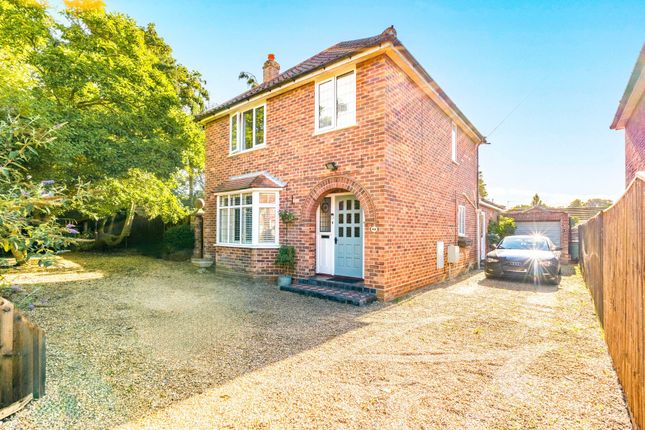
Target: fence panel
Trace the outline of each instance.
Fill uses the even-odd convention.
[[[34,398],[42,397],[45,392],[45,336],[43,330],[28,321],[20,312],[16,310],[14,305],[6,299],[0,298],[0,420],[18,411]]]
[[[590,220],[580,227],[581,254],[580,263],[584,278],[593,298],[599,318],[604,328],[607,345],[619,378],[625,392],[635,426],[639,429],[645,428],[645,243],[645,176],[638,176],[616,204]]]

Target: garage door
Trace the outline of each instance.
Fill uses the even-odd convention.
[[[516,221],[516,228],[515,235],[522,235],[541,234],[550,238],[557,247],[561,247],[561,230],[559,221]]]

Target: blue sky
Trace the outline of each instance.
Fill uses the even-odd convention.
[[[185,65],[202,73],[207,82],[212,104],[221,102],[243,91],[246,86],[236,78],[240,70],[250,71],[261,78],[261,64],[272,51],[284,70],[336,42],[378,34],[389,25],[395,25],[399,38],[485,136],[524,99],[522,104],[489,138],[493,145],[480,148],[480,162],[491,197],[501,204],[527,203],[536,191],[548,205],[566,204],[574,198],[605,197],[617,199],[624,187],[624,155],[623,132],[608,129],[645,37],[645,1],[500,1],[478,2],[446,1],[361,1],[291,2],[278,0],[241,2],[136,0],[105,0],[108,9],[127,13],[143,25],[154,21],[159,32],[173,48],[176,58]]]

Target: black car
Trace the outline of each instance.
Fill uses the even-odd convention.
[[[543,282],[558,285],[561,281],[560,251],[549,238],[539,235],[515,235],[506,237],[500,241],[495,250],[487,254],[485,265],[485,274],[486,278],[499,277],[506,277],[519,278],[536,282]]]

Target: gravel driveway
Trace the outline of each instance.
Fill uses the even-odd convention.
[[[52,307],[38,307],[29,314],[48,334],[48,394],[0,426],[3,430],[29,428],[167,428],[368,428],[391,429],[414,428],[520,429],[531,428],[592,429],[631,429],[624,401],[582,278],[574,274],[564,277],[560,288],[486,280],[480,272],[428,289],[399,302],[358,308],[278,291],[272,284],[212,274],[197,274],[190,265],[138,256],[78,254],[43,272],[13,274],[11,279],[37,298]]]

